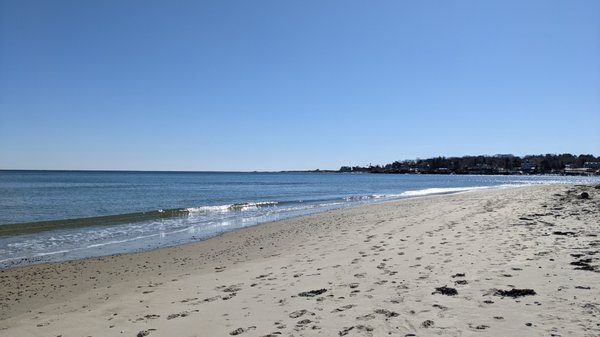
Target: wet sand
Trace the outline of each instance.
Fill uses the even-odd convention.
[[[600,336],[600,190],[590,186],[552,185],[496,190],[484,190],[452,195],[426,197],[351,208],[261,225],[232,232],[207,241],[140,253],[30,266],[0,271],[0,336],[389,336],[472,335],[495,336]],[[587,200],[579,196],[584,191],[590,194]]]

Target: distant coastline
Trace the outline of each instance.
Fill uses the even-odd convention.
[[[436,157],[432,158],[398,161],[386,165],[350,166],[343,166],[337,171],[317,170],[313,172],[377,173],[390,174],[458,174],[465,175],[469,174],[482,175],[529,175],[533,174],[585,176],[600,175],[600,158],[593,155],[552,154],[540,155],[529,155],[521,157],[510,154],[500,154],[492,156],[484,155],[456,157]]]

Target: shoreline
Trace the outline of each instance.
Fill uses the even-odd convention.
[[[272,222],[283,221],[289,219],[328,212],[333,210],[364,206],[373,204],[405,200],[418,197],[441,196],[480,190],[524,187],[528,185],[503,185],[460,187],[428,188],[417,190],[410,190],[394,195],[360,195],[355,199],[359,201],[347,201],[347,204],[335,205],[329,205],[305,211],[297,214],[293,212],[289,214],[283,213],[270,218],[267,216],[265,220],[252,220],[253,224],[234,228],[217,230],[201,238],[195,238],[178,242],[142,248],[143,244],[136,242],[146,240],[151,237],[159,235],[156,233],[139,238],[127,239],[123,242],[131,242],[138,246],[134,250],[123,252],[115,251],[115,244],[110,242],[97,245],[108,248],[108,253],[91,252],[95,247],[82,247],[63,250],[59,247],[57,251],[40,253],[33,256],[10,257],[0,261],[0,270],[22,267],[47,263],[72,261],[105,256],[140,253],[152,250],[205,241],[228,232]],[[194,208],[174,208],[174,209],[147,211],[124,214],[120,214],[57,220],[49,220],[0,225],[0,234],[8,237],[13,236],[34,234],[63,229],[93,227],[101,224],[118,225],[129,225],[143,222],[144,219],[167,219],[188,216],[194,212]],[[225,207],[234,208],[246,205],[257,205],[262,202],[250,202],[246,203],[211,206],[203,206],[199,208],[216,208]],[[166,236],[176,235],[183,230],[179,229],[166,233]],[[76,252],[90,250],[89,256],[76,254]],[[279,204],[283,202],[265,202],[269,204]],[[125,220],[132,220],[135,222],[122,222]],[[80,257],[68,257],[73,254]],[[201,226],[197,231],[203,231]],[[344,199],[354,198],[351,196]],[[70,255],[65,257],[65,253]]]
[[[137,253],[89,258],[81,260],[47,263],[0,270],[0,334],[13,336],[58,335],[110,336],[122,333],[133,336],[145,330],[151,336],[184,335],[229,335],[233,333],[260,337],[277,331],[285,335],[338,335],[437,334],[442,332],[453,335],[483,332],[487,335],[528,335],[555,332],[560,335],[593,335],[600,332],[600,327],[593,324],[600,312],[597,265],[600,247],[598,228],[587,228],[599,219],[598,201],[600,194],[593,186],[553,185],[537,185],[507,189],[487,189],[454,194],[419,197],[345,208],[238,229],[207,240]],[[534,289],[537,294],[512,300],[489,293],[493,289],[508,290],[510,284],[519,289]],[[444,285],[458,290],[456,297],[431,293]],[[576,199],[576,192],[583,188],[591,195],[589,200]],[[570,263],[579,261],[593,270],[574,270]],[[558,319],[565,310],[577,311],[578,316]],[[573,248],[574,244],[590,243],[588,248]],[[498,316],[482,315],[498,311]],[[576,259],[569,254],[584,254]],[[532,321],[515,324],[526,318]]]

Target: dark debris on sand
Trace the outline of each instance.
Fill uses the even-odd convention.
[[[578,197],[580,199],[589,199],[590,196],[589,195],[587,192],[583,192],[579,194]]]
[[[400,315],[396,312],[387,310],[388,309],[377,309],[376,308],[375,313],[384,315],[389,318],[392,317],[396,317]]]
[[[494,295],[498,296],[515,298],[520,297],[531,295],[536,295],[536,292],[532,289],[521,289],[513,288],[515,289],[507,290],[509,291],[500,289],[495,292]]]
[[[318,289],[316,290],[312,290],[304,292],[299,293],[298,296],[305,297],[312,297],[320,295],[326,292],[328,290],[324,289]]]
[[[238,335],[243,333],[244,331],[244,329],[242,328],[238,328],[234,330],[229,333],[231,335]]]
[[[551,234],[557,235],[572,236],[576,236],[577,233],[570,231],[555,231]]]
[[[596,267],[590,264],[592,261],[591,257],[586,259],[581,259],[577,261],[572,262],[569,264],[576,266],[575,270],[595,271],[596,271]]]
[[[421,327],[425,328],[429,328],[434,326],[434,321],[430,320],[426,320],[421,323]]]
[[[445,286],[441,287],[435,287],[436,291],[431,294],[436,294],[438,293],[443,295],[452,296],[457,295],[458,293],[458,291],[454,288],[453,288]]]

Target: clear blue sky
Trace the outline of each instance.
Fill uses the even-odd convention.
[[[474,154],[600,153],[600,1],[320,1],[122,1],[0,0],[0,168],[42,169],[240,170],[335,169],[342,165],[384,164],[394,160]]]

